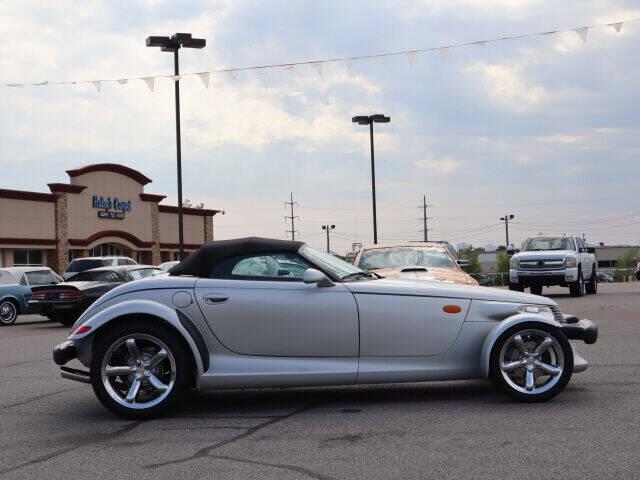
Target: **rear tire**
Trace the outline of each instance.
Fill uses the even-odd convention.
[[[193,365],[192,358],[185,344],[174,334],[166,328],[149,322],[135,320],[97,332],[90,368],[90,376],[93,389],[100,402],[109,410],[122,417],[135,420],[148,419],[164,415],[176,403],[191,384]]]
[[[518,284],[509,283],[509,290],[521,292],[524,292],[524,287]]]
[[[561,392],[569,382],[573,371],[573,352],[566,336],[558,329],[549,325],[529,322],[516,325],[503,333],[494,344],[490,357],[490,375],[494,381],[506,395],[515,400],[529,403],[547,401]]]
[[[583,275],[581,270],[578,270],[578,280],[569,286],[571,296],[576,297],[580,297],[584,295],[585,288],[584,283]]]
[[[598,287],[597,276],[596,271],[594,266],[589,282],[586,285],[585,289],[587,294],[596,294],[597,292]]]
[[[530,289],[531,294],[538,295],[538,296],[542,295],[542,293],[543,287],[540,285],[533,285],[535,286],[531,286]]]
[[[18,307],[15,301],[9,299],[0,301],[0,326],[7,326],[13,324],[16,320],[19,312]]]

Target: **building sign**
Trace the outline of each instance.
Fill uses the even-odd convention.
[[[120,199],[114,196],[113,200],[109,197],[105,198],[94,195],[92,199],[92,208],[98,209],[97,215],[99,218],[124,219],[126,212],[132,211],[132,204],[130,200],[126,201]]]

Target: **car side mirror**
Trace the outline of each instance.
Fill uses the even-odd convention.
[[[462,269],[466,271],[471,268],[471,261],[467,259],[459,259],[458,258],[457,263]]]
[[[335,285],[325,274],[320,271],[315,269],[310,268],[305,271],[303,277],[303,282],[307,284],[317,284],[318,287],[327,287]]]

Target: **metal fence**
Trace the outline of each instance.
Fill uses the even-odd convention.
[[[491,273],[475,273],[470,275],[474,278],[483,286],[490,286],[494,287],[501,286],[509,286],[509,273]],[[598,271],[611,275],[615,283],[630,282],[637,281],[634,275],[634,269],[615,269],[603,269]]]

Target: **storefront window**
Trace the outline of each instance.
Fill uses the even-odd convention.
[[[14,249],[14,266],[43,266],[43,251],[34,249]]]
[[[119,246],[111,244],[105,243],[94,247],[91,251],[91,256],[99,257],[108,256],[123,256],[123,251]]]

